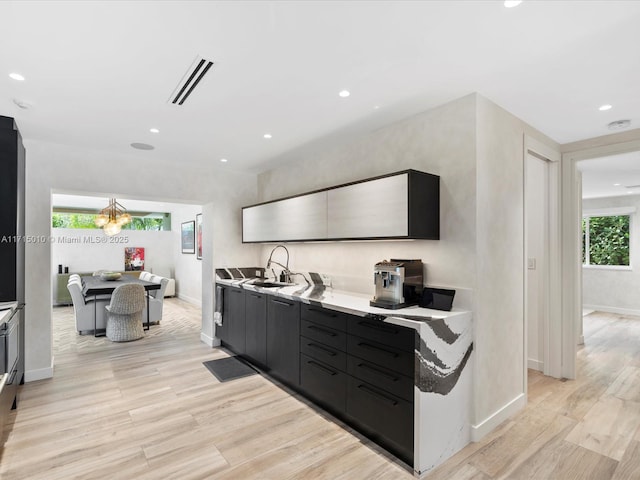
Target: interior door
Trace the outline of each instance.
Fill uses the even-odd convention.
[[[549,162],[527,153],[526,162],[526,212],[527,304],[527,348],[528,356],[527,360],[528,368],[544,372],[545,329],[548,324],[549,314]]]

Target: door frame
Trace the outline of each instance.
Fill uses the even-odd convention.
[[[524,162],[524,222],[523,226],[524,238],[523,270],[524,280],[524,335],[523,390],[526,394],[528,390],[528,301],[527,297],[528,287],[528,277],[527,254],[528,250],[527,221],[527,179],[526,168],[527,156],[530,154],[548,163],[548,215],[549,229],[548,274],[549,284],[547,289],[546,310],[547,314],[543,321],[543,374],[559,378],[561,374],[561,355],[562,351],[561,332],[561,274],[560,263],[561,245],[561,154],[557,151],[534,138],[525,134],[523,154]]]
[[[567,220],[562,223],[562,338],[562,376],[571,379],[576,378],[576,367],[577,345],[581,342],[582,330],[582,263],[581,259],[582,211],[582,190],[581,173],[576,166],[579,161],[636,151],[640,151],[640,140],[619,141],[615,144],[615,137],[610,140],[614,143],[578,148],[573,151],[567,151],[562,154],[562,216]]]

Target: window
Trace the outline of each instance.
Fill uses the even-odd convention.
[[[584,265],[616,267],[630,267],[630,214],[621,215],[588,214],[583,217],[582,226],[582,256]]]
[[[80,211],[59,210],[54,208],[52,216],[52,227],[57,228],[84,229],[94,229],[101,228],[96,226],[94,222],[97,212]],[[171,231],[171,213],[155,212],[151,213],[145,212],[129,212],[132,216],[132,221],[122,227],[125,230],[167,231]]]

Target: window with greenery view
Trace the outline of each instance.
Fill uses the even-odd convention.
[[[587,216],[583,218],[582,226],[583,240],[582,256],[584,265],[611,266],[630,266],[630,248],[630,215],[613,215],[611,216]]]
[[[57,228],[84,229],[99,229],[95,224],[96,213],[66,212],[53,210],[52,219],[52,227]],[[121,228],[124,230],[168,231],[171,231],[171,217],[170,213],[150,213],[143,216],[137,216],[132,213],[132,221]]]

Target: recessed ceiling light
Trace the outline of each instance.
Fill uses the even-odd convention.
[[[343,98],[349,97],[350,96],[350,92],[347,90],[343,90],[339,92],[339,96]]]
[[[18,81],[24,81],[25,79],[25,77],[18,73],[17,73],[13,72],[15,73],[10,73],[9,76],[11,78]]]
[[[225,158],[221,158],[220,161],[224,163],[228,162],[229,161]]]
[[[635,192],[631,191],[627,191],[627,194],[632,194]]]
[[[610,130],[619,130],[627,128],[631,125],[631,121],[627,119],[623,120],[620,120],[611,122],[607,125]]]
[[[505,0],[504,2],[504,6],[507,8],[512,8],[517,6],[521,4],[522,2],[522,0]]]
[[[612,185],[616,186],[620,186],[621,184],[619,183],[615,183]]]
[[[272,137],[272,135],[268,133],[267,133],[262,136],[266,139],[271,139]]]
[[[380,106],[379,105],[375,105],[373,108],[376,110],[380,108]]]
[[[144,143],[135,142],[130,144],[131,147],[136,149],[143,150],[153,150],[155,147],[152,145]]]
[[[611,109],[612,107],[612,105],[608,104],[604,104],[599,107],[600,112],[601,111],[606,111]]]
[[[152,133],[158,133],[160,132],[159,129],[155,128],[150,128],[149,132],[150,131]]]

